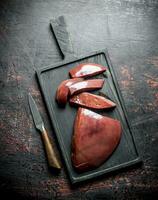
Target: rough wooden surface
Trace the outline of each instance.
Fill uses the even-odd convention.
[[[94,0],[90,1],[84,0],[75,1],[71,0],[63,1],[55,0],[39,1],[17,0],[1,0],[0,3],[0,193],[8,196],[10,194],[18,199],[111,199],[155,199],[158,195],[158,93],[158,2],[155,0],[110,0]],[[40,136],[35,129],[30,112],[27,99],[28,92],[31,92],[37,102],[51,137],[54,144],[56,144],[53,133],[39,90],[34,74],[35,70],[61,60],[58,48],[50,30],[49,23],[50,18],[65,14],[76,55],[100,49],[108,48],[131,121],[135,130],[135,136],[139,154],[143,160],[142,166],[129,169],[116,174],[112,174],[77,186],[71,186],[69,182],[64,167],[59,175],[54,175],[54,173],[48,170]]]

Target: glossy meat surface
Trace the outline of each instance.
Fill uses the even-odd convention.
[[[60,85],[58,86],[56,94],[56,99],[58,103],[59,104],[64,106],[66,104],[69,92],[69,86],[73,84],[74,83],[75,83],[79,82],[83,80],[82,78],[76,78],[74,79],[70,79],[62,81]]]
[[[110,100],[104,97],[97,95],[92,94],[87,92],[82,92],[82,93],[72,96],[69,100],[70,104],[75,106],[79,106],[87,108],[96,109],[102,109],[111,108],[116,106],[117,105]]]
[[[96,90],[96,89],[100,89],[102,88],[104,83],[104,79],[93,79],[91,80],[87,80],[72,84],[73,85],[69,86],[70,94],[71,95],[77,94],[82,92]]]
[[[72,78],[87,77],[93,76],[104,72],[105,70],[106,72],[106,67],[103,66],[99,64],[91,63],[82,63],[84,64],[80,64],[75,67],[69,71],[69,73]]]
[[[74,128],[74,132],[72,144],[72,154],[71,156],[73,165],[76,169],[78,171],[86,171],[100,166],[112,153],[116,148],[120,140],[121,134],[121,125],[119,121],[108,117],[103,116],[87,109],[83,108],[79,108],[77,114],[75,121]]]

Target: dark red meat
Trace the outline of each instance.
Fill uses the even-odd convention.
[[[104,72],[105,70],[106,72],[106,67],[103,66],[99,64],[91,63],[82,63],[84,64],[80,64],[69,71],[69,73],[72,78],[87,77],[99,74]]]
[[[70,95],[72,95],[76,94],[86,91],[90,91],[102,88],[102,87],[104,83],[104,79],[91,79],[93,80],[89,80],[81,81],[77,83],[75,83],[70,86],[69,85]]]
[[[56,94],[56,99],[58,103],[59,104],[64,106],[66,104],[69,92],[69,86],[73,84],[74,83],[75,83],[79,82],[83,80],[82,78],[76,78],[74,79],[70,79],[62,81],[60,85],[58,86]]]
[[[117,146],[120,140],[121,134],[121,125],[119,121],[111,118],[107,117],[101,115],[84,108],[79,108],[78,111],[75,121],[74,128],[74,132],[72,144],[72,162],[74,167],[79,171],[86,171],[92,169],[93,169],[99,166],[110,156]]]
[[[97,95],[92,94],[87,92],[83,92],[83,93],[78,94],[71,97],[69,101],[71,105],[75,105],[87,108],[96,109],[102,109],[111,108],[116,106],[116,104],[112,102],[113,101],[107,99],[104,97]]]

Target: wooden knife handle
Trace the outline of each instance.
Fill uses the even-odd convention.
[[[48,138],[48,134],[45,128],[43,126],[43,130],[41,135],[43,140],[47,156],[49,166],[54,168],[57,169],[61,169],[61,166],[55,154],[54,148],[51,142],[50,141],[49,136]]]

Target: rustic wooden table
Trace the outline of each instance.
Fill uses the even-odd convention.
[[[72,0],[62,1],[56,0],[39,1],[17,0],[1,0],[0,3],[0,193],[4,195],[6,200],[10,195],[16,199],[79,199],[149,199],[156,199],[158,196],[158,41],[158,1],[154,0],[110,0],[91,1],[83,0],[74,1]],[[46,66],[61,60],[60,53],[55,40],[50,29],[49,22],[50,19],[61,15],[65,15],[75,51],[76,55],[82,54],[96,50],[107,48],[109,52],[124,100],[126,105],[130,120],[135,131],[134,134],[139,154],[144,163],[140,166],[132,167],[117,173],[112,174],[74,186],[70,184],[64,165],[60,174],[56,175],[52,172],[48,170],[47,164],[40,136],[34,126],[27,99],[28,91],[32,94],[37,102],[52,140],[55,145],[58,156],[61,159],[50,123],[39,89],[35,76],[35,70],[40,69]]]

